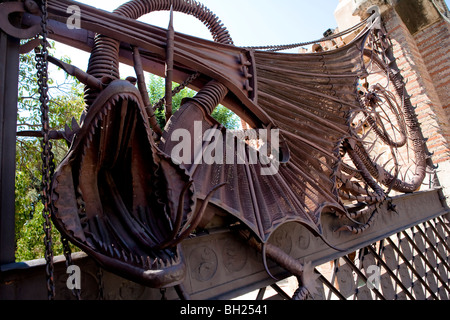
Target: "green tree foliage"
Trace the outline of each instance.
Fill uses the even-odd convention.
[[[222,124],[228,129],[237,129],[240,124],[240,118],[232,112],[232,111],[221,105],[220,105],[212,112],[212,117]],[[151,74],[150,79],[148,85],[148,91],[151,103],[154,105],[161,99],[165,96],[165,87],[164,78],[158,77]],[[179,109],[182,99],[187,98],[191,98],[195,96],[196,92],[188,88],[185,88],[173,97],[173,112]],[[165,122],[164,109],[160,108],[155,111],[158,123],[162,129],[164,128]],[[174,83],[172,88],[175,88],[178,84]]]
[[[16,141],[16,167],[15,202],[16,224],[15,228],[16,240],[16,261],[23,261],[43,257],[44,250],[43,239],[44,235],[43,228],[42,206],[40,193],[41,187],[41,153],[40,138],[23,137],[19,136]],[[62,82],[56,83],[53,67],[49,73],[49,108],[50,126],[52,130],[64,130],[66,124],[70,125],[73,117],[78,120],[84,108],[83,93],[83,85],[68,75]],[[40,131],[41,116],[34,53],[20,55],[19,86],[18,111],[17,131],[31,130]],[[239,127],[239,118],[223,106],[218,106],[212,116],[230,130]],[[152,104],[157,103],[164,95],[164,79],[151,75],[148,87],[148,91]],[[53,140],[52,145],[56,164],[62,160],[69,148],[64,140]],[[195,91],[185,88],[173,98],[174,110],[179,109],[182,98],[195,96]],[[59,234],[53,227],[53,250],[55,255],[62,254],[62,247]],[[160,125],[164,128],[164,110],[157,110],[156,112]],[[58,57],[65,62],[70,63],[70,59],[66,57]],[[51,55],[55,56],[55,50],[52,46],[49,51]],[[59,75],[65,74],[61,71]]]
[[[43,237],[44,237],[41,196],[40,192],[42,175],[41,170],[41,147],[39,138],[25,137],[18,136],[16,140],[15,208],[16,260],[20,261],[38,258],[42,257],[44,252]],[[41,125],[39,96],[37,82],[37,72],[35,67],[34,52],[20,55],[18,110],[17,121],[17,131],[40,131]],[[49,86],[49,115],[50,127],[54,130],[63,130],[66,123],[70,124],[72,117],[78,120],[83,109],[83,87],[75,80],[68,77],[57,83],[50,73]],[[62,160],[68,149],[66,142],[61,140],[52,140],[52,149],[56,163]],[[54,254],[62,254],[62,249],[59,236],[55,228],[53,228]],[[62,56],[61,60],[70,63],[70,59]],[[50,54],[54,55],[55,50],[52,46],[49,50]]]

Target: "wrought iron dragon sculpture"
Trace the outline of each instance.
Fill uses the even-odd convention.
[[[85,84],[85,110],[80,126],[65,135],[70,142],[70,150],[55,171],[52,182],[52,219],[59,230],[106,269],[143,284],[157,288],[180,285],[185,277],[185,264],[180,243],[200,226],[205,226],[211,217],[206,213],[210,203],[227,211],[237,227],[236,236],[243,236],[251,246],[298,277],[300,286],[293,298],[301,299],[314,290],[314,277],[311,267],[293,259],[268,241],[272,232],[282,224],[293,221],[306,225],[316,236],[322,236],[321,214],[329,213],[348,218],[356,224],[343,226],[340,231],[358,233],[368,228],[376,217],[379,204],[386,200],[390,191],[413,192],[419,188],[426,174],[428,156],[420,127],[393,54],[392,46],[376,12],[346,33],[359,31],[351,42],[333,50],[301,54],[275,53],[298,45],[245,48],[235,46],[228,32],[216,15],[195,0],[133,0],[122,5],[111,13],[103,12],[81,4],[81,28],[96,32],[87,72],[49,57],[50,61],[58,65]],[[210,115],[220,102],[232,110],[252,128],[279,129],[280,144],[267,163],[198,163],[194,161],[212,142],[206,140],[190,162],[179,163],[170,157],[176,144],[170,137],[179,128],[194,132],[194,123],[201,123],[201,134],[212,128],[226,130]],[[152,11],[171,10],[191,15],[202,21],[211,32],[214,42],[174,32],[172,24],[165,30],[135,20]],[[144,70],[165,76],[167,85],[164,103],[167,125],[159,128],[146,89]],[[180,109],[172,115],[172,80],[199,91],[195,97],[184,101]],[[72,1],[48,1],[49,20],[62,21],[68,18],[67,8]],[[121,81],[119,73],[120,59],[134,65],[136,77]],[[382,156],[373,154],[380,145],[384,145],[391,163],[380,164]],[[273,175],[261,175],[261,169],[279,162],[279,170]],[[412,156],[413,169],[405,171],[404,158]],[[256,148],[250,143],[244,143],[246,155]],[[380,76],[376,82],[369,79],[373,74]],[[331,40],[343,35],[337,34],[324,39]],[[411,151],[401,154],[401,147]]]

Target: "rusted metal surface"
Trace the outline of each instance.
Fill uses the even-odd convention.
[[[269,241],[299,261],[310,261],[322,275],[317,281],[318,287],[313,299],[349,299],[359,289],[357,299],[393,299],[382,286],[386,281],[393,281],[383,275],[378,289],[367,289],[366,283],[372,272],[366,272],[354,252],[364,252],[364,248],[371,244],[377,251],[381,240],[386,247],[390,238],[406,257],[404,259],[395,252],[395,258],[381,254],[387,263],[393,271],[397,272],[395,261],[399,259],[400,268],[398,277],[408,289],[418,293],[412,293],[416,299],[421,299],[419,294],[422,290],[428,298],[440,297],[436,287],[430,286],[430,281],[438,281],[439,286],[444,290],[444,286],[433,272],[435,268],[441,278],[445,280],[445,267],[436,256],[436,262],[432,260],[435,255],[429,245],[423,239],[424,248],[417,240],[421,235],[415,229],[415,239],[412,243],[419,246],[418,252],[402,233],[405,229],[412,238],[411,228],[418,224],[424,230],[424,222],[427,226],[427,237],[432,240],[441,256],[447,255],[446,262],[449,263],[449,239],[448,220],[441,216],[446,210],[438,201],[438,192],[434,190],[394,198],[393,202],[398,208],[399,214],[386,212],[386,219],[376,219],[376,224],[366,232],[356,235],[336,231],[342,221],[330,215],[326,215],[324,223],[331,228],[325,232],[329,240],[345,251],[336,251],[328,246],[304,227],[294,222],[281,227]],[[245,295],[249,300],[257,297],[259,288],[269,287],[278,281],[268,277],[262,262],[262,255],[255,251],[236,235],[236,231],[220,227],[221,223],[215,221],[205,232],[182,242],[182,249],[185,256],[187,276],[182,284],[191,299],[230,299]],[[73,253],[72,257],[73,263],[81,268],[81,295],[83,299],[98,299],[102,288],[104,299],[161,299],[161,291],[131,281],[103,269],[99,278],[99,267],[94,260],[82,253]],[[3,265],[0,275],[0,299],[47,299],[45,280],[45,259],[39,260]],[[64,256],[56,256],[55,261],[55,271],[56,299],[75,299],[66,285],[67,276]],[[277,279],[286,279],[290,274],[269,260],[270,271]],[[174,288],[168,288],[165,295],[169,299],[180,299]],[[333,278],[335,260],[340,261],[339,266],[348,265],[339,270]],[[347,254],[360,272],[355,271],[354,267],[343,260]],[[376,265],[367,253],[364,266]],[[216,220],[223,215],[216,206],[209,208],[216,213]],[[426,270],[432,274],[435,280],[423,276]],[[425,265],[424,258],[432,263],[433,268]],[[269,297],[269,290],[265,290],[264,300]],[[409,274],[405,274],[404,268],[409,269]],[[414,217],[408,216],[413,211]],[[431,230],[430,223],[436,231]],[[353,290],[348,291],[349,285]],[[289,297],[292,293],[287,291]]]
[[[20,2],[10,2],[10,3],[2,5],[2,9],[0,15],[0,27],[4,32],[13,37],[20,39],[29,39],[35,36],[40,33],[41,29],[41,24],[37,23],[27,28],[21,28],[15,25],[11,24],[10,19],[10,15],[14,14],[23,13],[29,11],[29,8],[26,8],[25,4]],[[36,13],[36,11],[33,12]]]
[[[15,217],[14,185],[15,177],[15,137],[17,117],[17,96],[19,64],[19,40],[12,37],[0,30],[0,82],[2,85],[0,87],[0,213],[0,264],[10,263],[15,260],[15,237],[14,233]]]
[[[389,300],[448,300],[450,292],[449,283],[448,252],[448,222],[438,217],[395,234],[387,238],[359,250],[351,257],[346,256],[342,259],[335,259],[332,265],[331,272],[327,274],[325,285],[316,299]],[[370,268],[379,270],[376,287],[368,285],[369,279],[374,273]],[[324,272],[327,266],[320,266],[319,271]],[[417,232],[425,228],[427,232]],[[445,259],[442,254],[446,255]]]
[[[226,212],[225,226],[234,226],[239,230],[234,237],[242,237],[261,254],[266,271],[271,274],[266,257],[299,278],[299,288],[293,297],[304,299],[313,293],[314,276],[310,268],[269,241],[278,230],[292,222],[310,231],[332,250],[342,250],[342,241],[329,234],[330,228],[358,240],[359,246],[366,235],[372,240],[378,220],[389,218],[394,226],[396,208],[389,199],[390,192],[411,193],[420,189],[427,170],[433,170],[422,133],[392,51],[392,46],[376,11],[359,28],[359,34],[350,43],[335,50],[306,54],[288,54],[235,47],[226,29],[212,12],[196,1],[131,1],[108,13],[82,4],[81,26],[85,35],[95,33],[87,72],[51,59],[85,84],[85,111],[79,129],[66,137],[73,138],[69,152],[56,170],[52,180],[52,218],[59,231],[109,271],[153,288],[176,287],[180,297],[185,297],[186,260],[181,248],[191,234],[201,232],[215,217],[207,212],[213,204]],[[227,131],[210,116],[219,103],[225,104],[253,128],[278,132],[279,146],[268,148],[268,155],[243,140],[227,150]],[[212,33],[215,43],[176,33],[172,29],[172,18],[167,31],[135,20],[143,15],[158,10],[172,10],[193,15],[202,21]],[[202,137],[213,128],[222,133],[213,144],[222,143],[222,157],[215,163],[198,162],[213,143],[205,140],[194,152],[180,163],[171,157],[178,143],[171,138],[180,129],[192,136],[199,133]],[[161,74],[163,68],[166,79],[165,111],[167,124],[164,129],[158,126],[146,92],[143,71]],[[184,75],[184,82],[199,90],[194,98],[183,101],[181,109],[171,115],[172,81]],[[67,6],[73,2],[64,0],[48,2],[48,25],[59,38],[63,33],[61,23],[68,18]],[[120,80],[119,65],[121,59],[132,60],[136,71],[138,89],[132,81]],[[388,152],[392,165],[382,164],[374,153],[382,145]],[[27,11],[19,4],[0,4],[7,11]],[[381,72],[389,85],[384,86],[370,77]],[[41,12],[29,8],[28,23]],[[237,159],[240,147],[243,151],[243,162],[226,160]],[[272,174],[263,174],[268,165],[277,168]],[[13,34],[21,38],[31,38],[27,32]],[[202,258],[214,260],[214,255],[203,252]],[[256,154],[256,163],[250,160],[252,154]]]

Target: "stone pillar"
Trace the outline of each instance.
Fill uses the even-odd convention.
[[[385,26],[394,46],[394,53],[403,76],[407,82],[406,89],[412,97],[411,102],[416,108],[416,112],[425,138],[428,138],[427,144],[429,151],[433,154],[432,159],[433,163],[438,165],[438,174],[440,182],[444,187],[444,191],[449,197],[450,193],[450,54],[450,21],[446,16],[448,11],[443,0],[341,0],[334,14],[339,25],[353,19],[353,21],[364,19],[368,16],[367,9],[374,5],[378,5]],[[352,18],[342,16],[349,12],[353,14]],[[443,4],[443,8],[438,7]]]

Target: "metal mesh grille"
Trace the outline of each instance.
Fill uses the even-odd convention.
[[[316,267],[315,271],[321,275],[317,280],[317,293],[308,298],[312,300],[450,300],[450,237],[449,220],[443,216],[422,223],[381,240],[347,255]],[[296,286],[289,286],[285,279],[283,284],[278,283],[271,286],[273,297],[268,292],[265,287],[258,292],[257,299],[288,299],[291,295],[290,289]]]
[[[438,217],[398,233],[359,250],[354,253],[333,261],[326,265],[319,266],[317,270],[322,274],[319,294],[313,299],[327,299],[372,300],[376,299],[397,300],[448,300],[450,295],[450,269],[449,262],[450,256],[449,221],[442,217]],[[375,271],[379,270],[379,280]],[[368,281],[373,283],[368,285]]]

